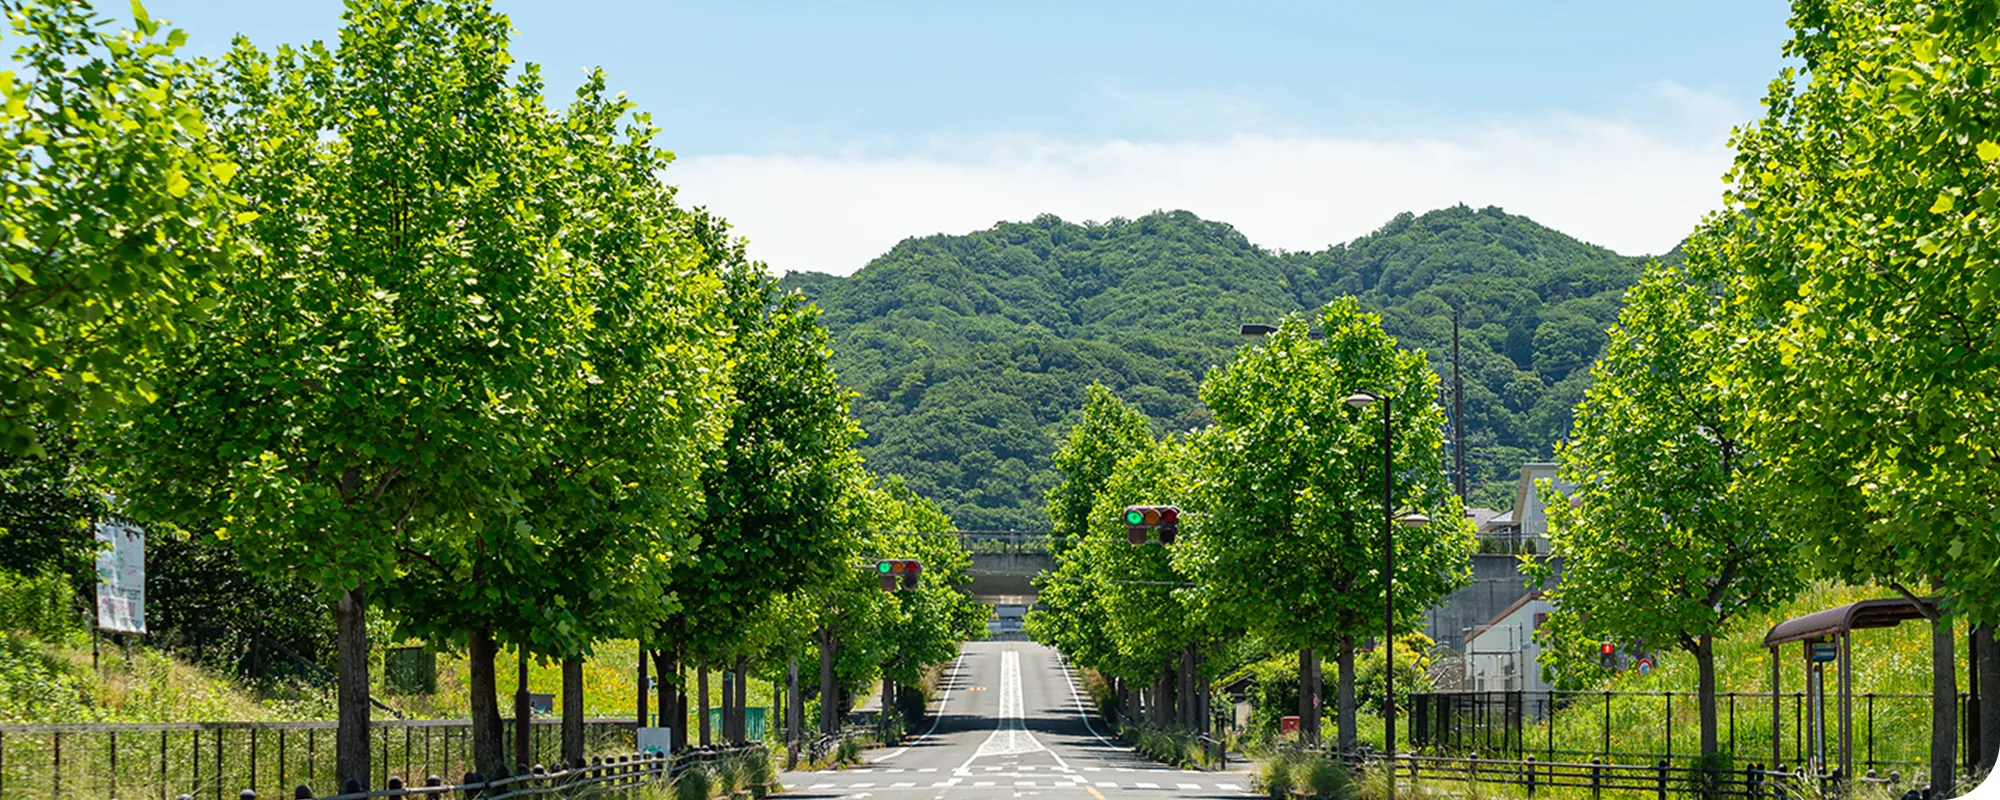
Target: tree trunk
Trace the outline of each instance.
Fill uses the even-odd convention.
[[[1992,625],[1981,625],[1974,645],[1980,692],[1979,716],[1980,748],[1977,762],[1983,772],[1991,774],[2000,758],[2000,630]]]
[[[705,747],[712,744],[712,735],[710,717],[710,700],[709,667],[704,659],[697,667],[697,690],[698,694],[697,709],[697,720],[700,745]]]
[[[471,744],[473,768],[486,778],[498,778],[507,771],[503,752],[502,723],[497,697],[496,661],[498,649],[489,629],[475,628],[468,632],[468,686],[471,717]]]
[[[1319,706],[1317,673],[1317,660],[1312,649],[1308,648],[1300,650],[1298,671],[1300,684],[1299,691],[1299,733],[1302,741],[1310,745],[1317,741],[1317,723]]]
[[[366,789],[371,772],[369,676],[365,594],[359,587],[340,594],[336,606],[338,675],[337,686],[338,725],[336,739],[336,779],[346,792],[351,784]]]
[[[562,757],[567,767],[584,767],[584,710],[583,663],[582,657],[572,656],[564,659],[562,666]]]
[[[838,643],[829,631],[822,629],[819,635],[820,669],[819,697],[821,705],[821,718],[820,725],[822,733],[830,735],[839,732],[839,689],[835,682],[834,667],[834,658]]]
[[[741,742],[748,742],[747,688],[748,676],[747,672],[748,660],[747,656],[739,656],[736,663],[735,674],[736,694],[734,707],[736,711],[736,741]]]
[[[788,750],[788,758],[796,759],[796,745],[802,738],[804,705],[800,688],[797,659],[795,655],[789,660],[787,675],[787,691],[789,704],[786,717],[787,742],[793,744]],[[788,769],[796,765],[788,763]]]
[[[648,690],[648,667],[649,651],[642,646],[638,650],[636,712],[635,716],[637,728],[649,727]]]
[[[658,682],[656,694],[660,726],[669,728],[670,748],[677,751],[687,748],[685,697],[681,684],[679,653],[677,644],[675,648],[665,648],[655,651],[654,660]]]
[[[1930,759],[1930,772],[1933,797],[1949,797],[1953,795],[1957,732],[1957,697],[1955,667],[1955,643],[1950,616],[1938,607],[1936,619],[1932,621],[1933,675],[1932,698],[1932,729]]]
[[[1340,752],[1353,752],[1358,740],[1356,719],[1355,676],[1355,647],[1353,636],[1341,636],[1337,642],[1338,682],[1336,690],[1337,708],[1337,739]]]
[[[736,741],[735,706],[734,675],[725,663],[719,671],[721,684],[720,701],[720,727],[717,733],[717,741],[723,743],[732,743]]]
[[[1698,670],[1698,702],[1701,732],[1700,751],[1705,760],[1713,759],[1719,751],[1718,718],[1716,703],[1716,680],[1712,634],[1704,633],[1699,636],[1694,654]]]
[[[517,688],[514,699],[514,765],[517,772],[526,773],[533,765],[531,714],[529,703],[528,664],[529,655],[524,646],[518,646]]]

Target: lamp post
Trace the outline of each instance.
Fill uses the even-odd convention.
[[[1363,409],[1372,403],[1380,402],[1382,410],[1383,433],[1382,437],[1383,499],[1384,520],[1382,542],[1385,613],[1384,620],[1385,669],[1384,674],[1385,693],[1384,704],[1385,751],[1390,757],[1387,773],[1390,799],[1395,797],[1395,773],[1396,703],[1394,695],[1394,653],[1395,609],[1393,595],[1395,556],[1393,529],[1398,522],[1409,527],[1422,527],[1430,520],[1419,512],[1399,516],[1394,513],[1392,452],[1393,448],[1391,417],[1392,400],[1387,396],[1360,390],[1343,401],[1352,408]]]

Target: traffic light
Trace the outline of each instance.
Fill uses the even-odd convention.
[[[1149,543],[1151,532],[1157,530],[1161,545],[1172,545],[1177,537],[1180,509],[1173,506],[1130,506],[1124,510],[1124,520],[1127,526],[1129,544],[1142,545]]]
[[[1600,662],[1602,667],[1608,669],[1613,669],[1615,665],[1615,648],[1613,644],[1609,642],[1602,642],[1600,645]]]
[[[917,588],[922,568],[921,561],[904,559],[887,559],[878,561],[877,570],[882,591],[913,590]]]

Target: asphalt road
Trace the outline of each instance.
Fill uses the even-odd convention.
[[[1202,772],[1171,769],[1135,754],[1104,734],[1098,721],[1085,715],[1082,686],[1053,649],[1026,641],[987,641],[966,644],[959,660],[946,671],[938,704],[933,709],[935,726],[903,748],[866,752],[864,765],[843,770],[783,773],[786,798],[918,800],[1013,798],[1068,798],[1074,800],[1110,800],[1114,798],[1252,798],[1248,772]]]

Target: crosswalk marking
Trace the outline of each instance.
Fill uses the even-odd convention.
[[[915,783],[911,782],[899,782],[892,784],[891,788],[910,788],[915,786]]]
[[[1133,785],[1138,788],[1156,789],[1160,788],[1158,784],[1147,782],[1138,782]]]
[[[992,787],[996,784],[992,781],[977,781],[972,785],[976,788]]]

